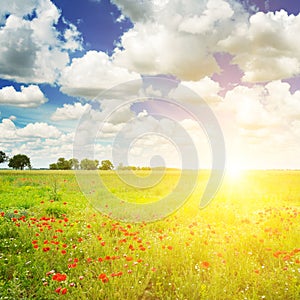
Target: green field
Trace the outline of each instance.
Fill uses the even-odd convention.
[[[73,171],[0,171],[0,299],[165,299],[283,299],[300,299],[300,171],[248,171],[236,177],[225,178],[222,186],[215,198],[204,210],[197,208],[208,177],[207,171],[200,174],[197,187],[184,206],[175,213],[160,221],[148,223],[131,223],[114,220],[94,210],[80,190]],[[112,172],[101,172],[103,180],[112,193],[125,201],[143,203],[155,201],[172,192],[178,179],[178,173],[169,171],[158,184],[148,189],[134,189],[123,182]],[[96,196],[101,198],[101,192],[96,188]],[[140,172],[140,178],[148,174]]]

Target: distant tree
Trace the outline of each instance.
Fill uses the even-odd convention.
[[[75,158],[73,158],[69,160],[71,166],[71,170],[72,169],[78,170],[80,165],[79,162],[79,160]]]
[[[86,159],[81,160],[80,164],[80,168],[83,170],[96,170],[99,164],[99,161],[97,160],[91,160],[86,158]]]
[[[4,163],[4,162],[8,161],[9,158],[8,157],[3,151],[0,151],[0,163]]]
[[[30,158],[23,154],[18,154],[9,159],[9,163],[8,166],[14,169],[19,169],[23,170],[25,166],[26,168],[27,166],[30,170],[31,169],[31,165]]]
[[[49,165],[49,169],[52,170],[58,170],[58,167],[56,163],[53,163]]]
[[[59,158],[56,164],[57,164],[57,168],[60,170],[70,170],[71,168],[71,163],[70,161],[65,159],[66,158],[60,157],[62,158]]]
[[[143,171],[147,170],[147,171],[152,169],[149,167],[141,167],[141,170],[145,170]]]
[[[102,160],[101,162],[101,166],[98,168],[101,170],[112,170],[114,167],[110,160]]]

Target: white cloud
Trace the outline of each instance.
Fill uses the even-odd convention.
[[[37,107],[47,102],[48,100],[38,86],[34,85],[29,85],[28,87],[22,86],[21,87],[21,91],[16,91],[14,87],[12,86],[3,87],[0,91],[0,104],[2,104],[23,107]]]
[[[122,11],[122,13],[130,18],[134,23],[134,27],[121,36],[121,48],[116,48],[113,58],[116,63],[129,69],[144,74],[152,75],[163,74],[172,74],[185,81],[197,81],[204,77],[220,71],[220,69],[214,57],[213,53],[220,50],[217,46],[217,42],[227,37],[235,27],[239,27],[242,23],[246,21],[246,15],[241,5],[233,1],[213,0],[201,1],[193,0],[185,1],[181,0],[175,1],[165,1],[162,3],[154,0],[136,4],[131,1],[125,0],[116,0],[114,1]]]
[[[78,50],[82,50],[82,44],[83,40],[81,34],[75,25],[67,21],[63,18],[63,20],[64,24],[68,25],[68,28],[65,29],[63,36],[65,40],[65,42],[63,46],[65,50],[66,49],[72,51]]]
[[[126,18],[122,13],[116,20],[117,23],[122,23]]]
[[[250,18],[249,23],[236,29],[234,33],[224,40],[219,42],[219,46],[226,51],[234,55],[233,63],[237,64],[245,73],[243,77],[243,81],[254,82],[261,82],[287,78],[300,74],[300,46],[296,37],[298,36],[300,25],[300,14],[296,16],[287,14],[284,10],[266,13],[258,12]]]
[[[26,141],[26,139],[37,138],[56,138],[60,137],[62,133],[55,127],[46,123],[28,123],[25,127],[21,128],[16,127],[12,119],[3,119],[0,125],[0,137],[2,140],[2,142],[7,142]]]
[[[61,134],[61,132],[55,127],[46,123],[31,123],[22,128],[17,130],[17,135],[21,137],[30,137],[49,138],[58,138]]]
[[[288,83],[279,81],[274,81],[264,85],[256,85],[251,88],[250,87],[240,86],[236,87],[232,90],[227,92],[224,103],[220,106],[224,108],[232,110],[236,113],[237,120],[240,125],[258,128],[269,126],[275,126],[279,125],[284,126],[288,126],[293,121],[300,118],[300,92],[296,91],[293,95],[290,91],[290,86]]]
[[[38,0],[25,0],[27,1],[21,0],[12,0],[8,1],[1,1],[0,4],[0,24],[4,24],[5,22],[5,15],[8,14],[13,14],[19,17],[23,17],[23,16],[33,12],[38,3]]]
[[[41,83],[46,82],[53,83],[61,70],[69,61],[69,56],[67,50],[73,51],[81,48],[81,41],[78,33],[74,25],[69,24],[69,28],[65,32],[65,39],[64,43],[59,37],[60,33],[56,28],[61,13],[55,5],[50,0],[36,1],[21,1],[13,0],[5,8],[0,5],[0,18],[3,24],[0,28],[0,76],[5,79],[28,83],[30,82]],[[8,14],[7,20],[3,17]],[[33,15],[29,19],[27,15]]]
[[[91,105],[87,104],[84,105],[78,102],[77,103],[71,104],[64,104],[62,108],[57,108],[56,110],[53,114],[52,113],[51,120],[56,121],[73,120],[80,119],[84,112],[90,108],[91,108]]]
[[[179,31],[195,34],[202,34],[209,33],[211,29],[215,27],[216,24],[227,20],[233,16],[234,12],[228,2],[221,0],[217,0],[213,1],[208,1],[206,9],[203,12],[201,16],[197,15],[192,16],[185,19],[180,23],[179,27]]]
[[[134,94],[138,89],[141,82],[135,81],[142,79],[138,73],[130,72],[124,68],[116,66],[107,54],[103,52],[89,51],[82,57],[73,59],[71,65],[65,68],[62,73],[60,79],[61,91],[72,96],[78,96],[91,99],[106,91],[114,87],[132,80],[132,87],[129,82],[127,86],[128,91],[118,91],[123,93],[130,92],[131,88]]]
[[[16,137],[16,129],[15,125],[12,120],[8,119],[3,119],[1,123],[0,124],[0,137],[3,143],[5,139],[9,139],[9,140]]]
[[[183,81],[174,89],[169,93],[169,97],[182,102],[192,102],[199,103],[199,97],[208,103],[213,103],[220,102],[223,98],[217,94],[220,92],[221,88],[218,82],[214,81],[207,76],[199,81]]]
[[[290,93],[290,84],[279,81],[274,81],[264,85],[255,85],[251,87],[241,86],[236,87],[232,90],[227,92],[224,101],[214,109],[218,118],[226,140],[228,161],[241,167],[260,168],[300,168],[300,161],[297,154],[300,144],[298,122],[300,118],[300,92]]]

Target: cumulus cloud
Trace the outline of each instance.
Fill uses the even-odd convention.
[[[30,137],[49,138],[58,138],[61,134],[61,132],[55,127],[46,123],[31,123],[22,128],[17,130],[17,135],[24,137]]]
[[[280,81],[274,81],[264,85],[254,85],[250,87],[244,86],[238,86],[226,93],[224,101],[218,106],[213,108],[217,115],[226,140],[228,161],[232,162],[236,161],[235,165],[253,168],[284,168],[300,166],[300,161],[296,154],[300,145],[298,121],[300,117],[299,112],[300,108],[299,91],[292,93],[288,83]]]
[[[240,86],[236,87],[232,90],[227,92],[223,103],[220,108],[228,111],[230,110],[234,111],[239,125],[246,129],[257,129],[269,126],[288,126],[293,121],[300,118],[300,92],[298,91],[292,94],[290,91],[290,86],[288,83],[280,81],[274,81],[264,85],[255,85],[252,87]]]
[[[142,80],[139,74],[131,72],[124,68],[117,66],[105,52],[89,51],[82,57],[73,59],[71,64],[63,70],[60,80],[61,91],[69,95],[83,97],[89,99],[95,98],[100,93],[102,93],[120,84],[132,81],[132,85],[128,84],[125,91],[120,90],[119,92],[130,93],[131,92],[136,93],[140,86],[141,82],[137,82],[137,80]]]
[[[222,101],[222,97],[218,94],[221,90],[219,83],[214,81],[207,76],[199,81],[183,81],[174,89],[169,93],[169,97],[179,101],[184,102],[199,103],[199,97],[208,103],[214,103]]]
[[[0,136],[3,143],[5,139],[9,139],[17,137],[16,136],[16,129],[15,125],[12,120],[8,119],[3,119],[1,123],[0,124]]]
[[[287,14],[283,9],[282,11],[264,13],[259,12],[250,17],[249,23],[235,29],[235,32],[223,40],[219,42],[219,46],[235,56],[232,62],[238,65],[244,72],[243,80],[250,82],[262,82],[287,78],[300,74],[300,46],[298,42],[295,38],[298,34],[300,26],[300,14],[296,16]]]
[[[75,25],[69,24],[64,34],[64,41],[59,38],[60,33],[56,28],[61,13],[55,5],[50,0],[38,1],[19,1],[15,0],[9,2],[6,7],[0,6],[0,19],[3,25],[0,28],[0,76],[6,79],[29,83],[29,82],[42,83],[46,82],[53,83],[61,70],[69,61],[68,50],[73,51],[81,48],[81,41]]]
[[[195,34],[204,34],[210,32],[211,28],[215,28],[216,24],[227,20],[233,16],[234,12],[229,3],[225,1],[221,0],[216,0],[214,1],[208,1],[206,8],[203,12],[201,16],[197,15],[192,16],[185,19],[180,23],[179,27],[179,31]]]
[[[63,22],[68,26],[65,30],[63,34],[63,35],[65,42],[63,45],[63,47],[64,49],[72,51],[72,52],[76,50],[81,50],[83,49],[82,44],[83,40],[81,34],[75,25],[69,22],[63,18]]]
[[[21,87],[21,91],[16,91],[14,87],[12,86],[3,87],[0,91],[0,104],[16,106],[23,107],[37,107],[47,102],[48,100],[38,86],[34,85],[29,85],[28,87],[22,86]]]
[[[71,104],[64,104],[62,108],[57,108],[55,112],[52,114],[51,119],[51,120],[56,121],[73,120],[80,119],[81,115],[82,116],[85,111],[91,108],[91,105],[87,104],[84,104],[84,105],[78,102],[77,103]]]
[[[62,133],[55,127],[46,123],[28,123],[25,127],[21,128],[16,127],[14,123],[14,117],[9,119],[3,119],[0,125],[0,137],[4,143],[5,142],[20,141],[33,138],[56,138],[60,137]]]
[[[116,63],[120,65],[140,73],[152,75],[161,74],[172,74],[185,81],[197,81],[206,76],[209,76],[220,71],[218,64],[215,59],[213,53],[218,50],[217,45],[218,41],[226,38],[236,26],[240,26],[246,19],[246,14],[239,3],[233,1],[215,0],[200,1],[194,0],[185,1],[181,0],[175,1],[150,1],[144,2],[138,10],[139,5],[133,4],[132,1],[115,0],[115,2],[125,15],[129,17],[134,23],[134,27],[121,36],[121,48],[116,48],[113,58]]]

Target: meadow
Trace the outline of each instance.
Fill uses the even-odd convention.
[[[199,177],[197,187],[182,208],[161,221],[133,223],[117,221],[96,211],[80,190],[73,171],[0,171],[0,299],[137,299],[141,300],[160,299],[168,300],[217,299],[300,299],[300,171],[250,171],[225,177],[222,186],[211,203],[203,209],[199,209],[199,201],[208,177],[207,171]],[[155,201],[172,190],[178,176],[172,172],[166,173],[158,184],[148,189],[134,189],[121,182],[114,173],[103,171],[101,175],[110,191],[127,202]],[[102,197],[99,190],[97,196]]]

